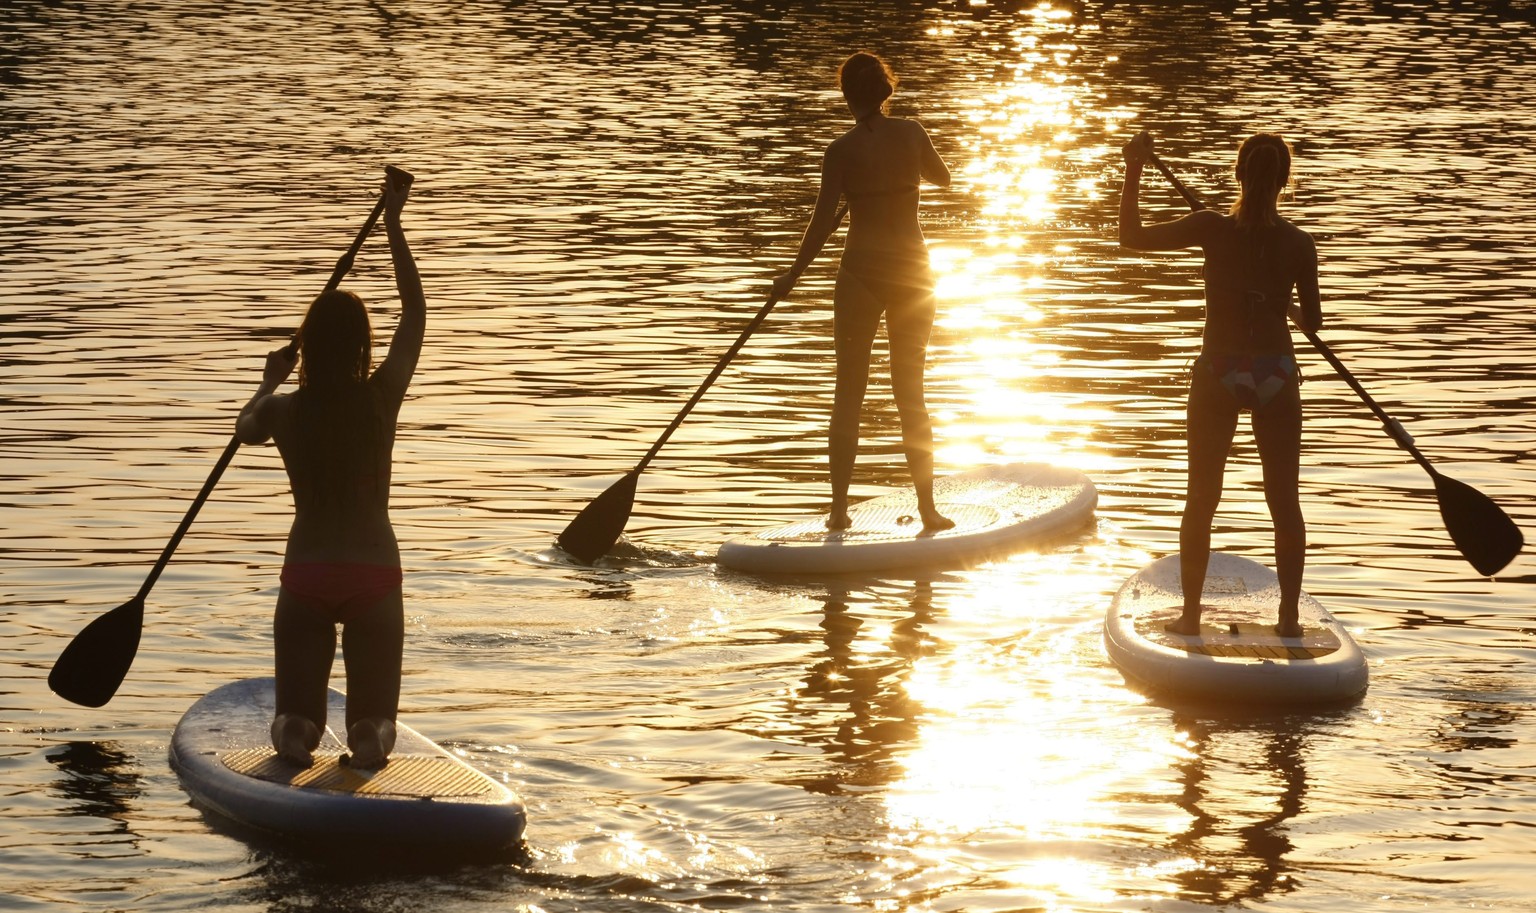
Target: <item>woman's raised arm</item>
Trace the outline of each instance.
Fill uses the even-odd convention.
[[[386,192],[385,222],[401,306],[400,316],[385,359],[374,374],[375,382],[382,384],[393,398],[402,399],[417,365],[425,333],[426,307],[420,276],[402,226],[401,213],[409,193],[409,187],[398,187],[391,181]]]

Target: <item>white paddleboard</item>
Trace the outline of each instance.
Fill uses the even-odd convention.
[[[414,849],[435,854],[501,850],[518,844],[526,822],[524,804],[513,791],[452,755],[410,727],[397,722],[397,744],[386,765],[376,771],[358,771],[340,762],[346,747],[328,726],[312,767],[305,769],[276,757],[268,735],[274,711],[274,679],[257,677],[221,686],[194,703],[177,725],[170,746],[170,760],[186,791],[200,805],[234,821],[302,843],[316,844],[333,850],[351,847]],[[331,688],[328,717],[339,722],[345,718],[344,694]]]
[[[1104,643],[1109,657],[1131,684],[1156,696],[1275,706],[1344,701],[1365,691],[1368,680],[1367,664],[1358,646],[1345,628],[1314,599],[1303,592],[1298,609],[1303,636],[1283,639],[1275,634],[1279,599],[1278,577],[1264,565],[1238,556],[1211,553],[1202,598],[1201,634],[1188,636],[1166,632],[1164,625],[1180,616],[1183,599],[1177,554],[1159,559],[1129,578],[1113,599],[1104,623]]]
[[[728,540],[720,547],[716,560],[725,567],[758,573],[810,574],[867,572],[899,569],[965,566],[1074,531],[1092,520],[1098,494],[1091,481],[1079,472],[1036,462],[990,466],[934,480],[934,497],[940,512],[957,523],[952,529],[926,534],[919,519],[915,494],[909,489],[857,503],[848,510],[853,525],[846,530],[828,531],[824,515]]]

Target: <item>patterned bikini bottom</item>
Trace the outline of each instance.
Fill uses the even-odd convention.
[[[1218,380],[1241,410],[1261,410],[1290,384],[1300,371],[1293,355],[1214,355],[1202,353],[1195,362],[1195,370],[1208,370]]]

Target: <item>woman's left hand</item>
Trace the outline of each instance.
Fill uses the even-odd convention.
[[[408,181],[404,182],[394,180],[390,177],[386,177],[382,189],[385,202],[385,210],[386,218],[392,221],[398,221],[410,193],[411,185]]]
[[[1149,161],[1154,153],[1152,135],[1147,131],[1142,131],[1123,147],[1122,151],[1125,162],[1129,165],[1142,165]]]

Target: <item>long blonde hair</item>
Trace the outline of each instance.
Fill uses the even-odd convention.
[[[1279,224],[1278,196],[1289,181],[1292,156],[1290,147],[1280,135],[1260,132],[1248,138],[1240,147],[1235,167],[1235,173],[1241,187],[1241,193],[1232,206],[1230,213],[1240,227],[1248,229]]]

